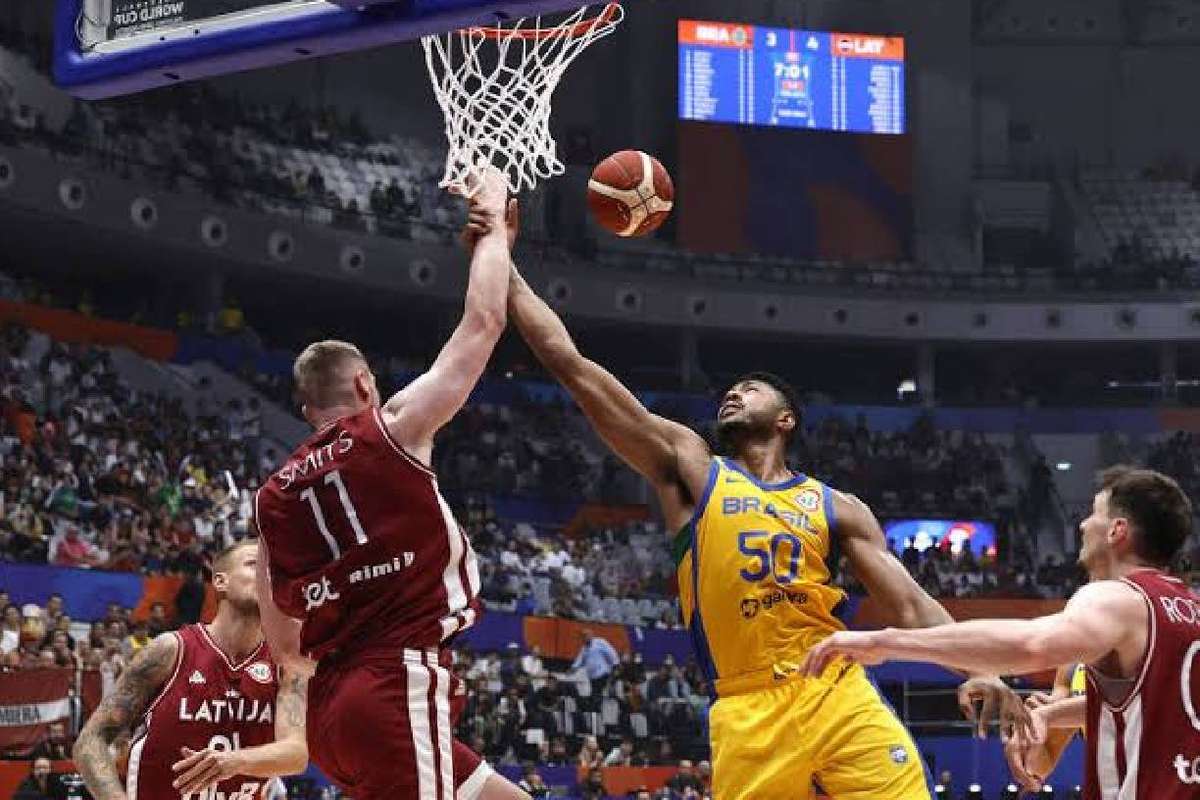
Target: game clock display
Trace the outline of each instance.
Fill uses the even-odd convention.
[[[905,132],[905,51],[903,38],[855,34],[784,29],[732,23],[685,20],[679,21],[679,117],[685,120],[898,135]]]

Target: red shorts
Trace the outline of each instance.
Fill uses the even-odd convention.
[[[373,653],[323,661],[310,682],[307,726],[310,757],[353,800],[475,800],[493,770],[475,753],[454,738],[454,726],[466,702],[464,688],[435,650],[405,650],[402,657]]]

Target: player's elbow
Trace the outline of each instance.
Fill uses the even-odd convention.
[[[1055,645],[1057,640],[1052,631],[1040,631],[1024,637],[1017,643],[1022,660],[1028,671],[1047,669],[1057,666],[1060,662],[1058,652],[1060,648]]]
[[[304,741],[295,740],[291,742],[285,757],[280,764],[280,775],[293,775],[302,773],[307,769],[309,761],[307,745]]]
[[[507,323],[507,312],[505,304],[471,303],[465,310],[461,325],[471,333],[496,341],[501,337]]]

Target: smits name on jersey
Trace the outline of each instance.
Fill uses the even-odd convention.
[[[354,445],[354,439],[346,432],[342,430],[336,442],[331,442],[319,448],[310,451],[303,460],[288,462],[276,475],[280,482],[280,488],[286,490],[298,479],[317,472],[336,459],[349,453]]]

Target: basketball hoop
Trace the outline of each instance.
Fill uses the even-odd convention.
[[[564,173],[550,129],[552,96],[568,66],[593,42],[613,32],[625,15],[620,3],[607,3],[600,13],[589,17],[587,5],[556,24],[550,24],[541,16],[523,19],[502,27],[475,27],[423,37],[422,42],[435,95],[444,113],[448,148],[445,171],[439,186],[471,196],[470,175],[491,164],[502,172],[512,193],[534,188],[539,181]]]

